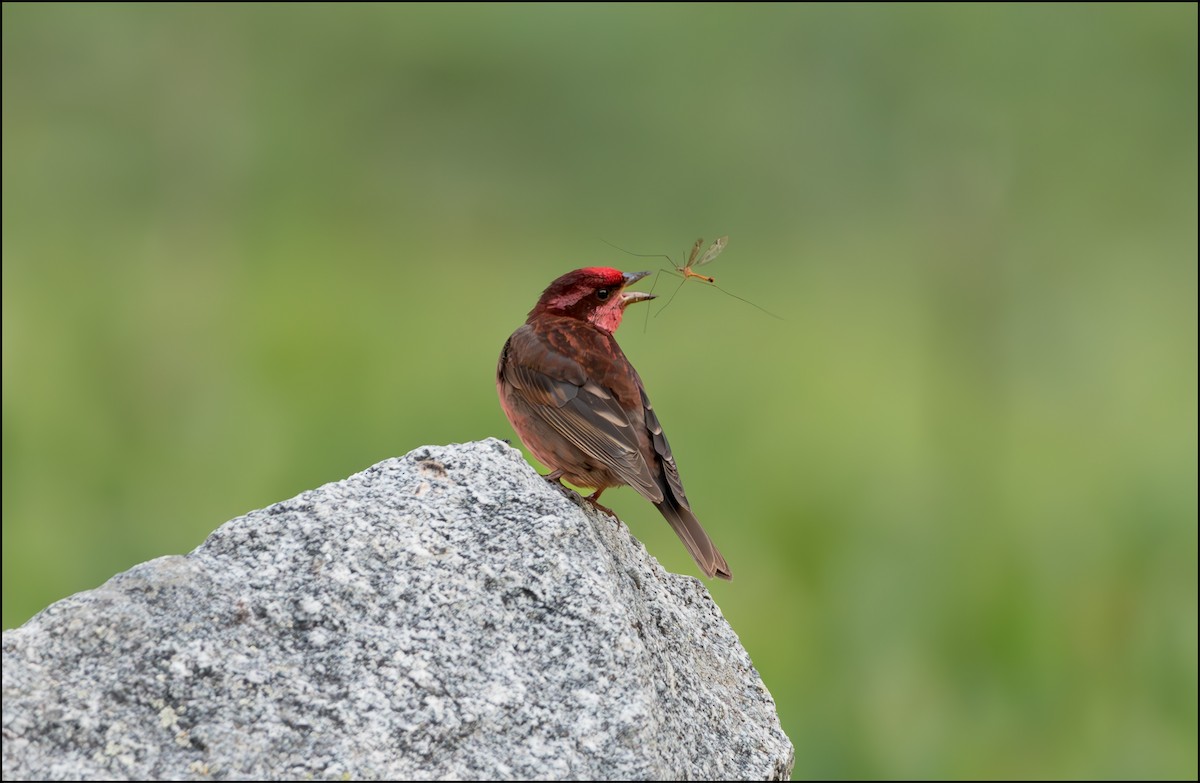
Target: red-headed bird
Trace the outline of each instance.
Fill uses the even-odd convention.
[[[690,509],[672,452],[640,378],[613,337],[628,304],[655,298],[651,294],[623,290],[650,273],[623,273],[615,269],[594,267],[575,270],[555,280],[543,293],[524,324],[506,341],[497,366],[497,387],[501,404],[515,431],[533,454],[553,471],[546,478],[560,483],[563,478],[578,486],[596,488],[588,499],[596,505],[603,490],[629,484],[658,508],[707,577],[733,578],[728,565]]]

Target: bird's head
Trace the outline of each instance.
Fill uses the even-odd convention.
[[[653,294],[623,290],[628,286],[647,276],[650,272],[623,273],[616,269],[600,267],[589,267],[572,271],[557,279],[548,286],[529,315],[529,320],[547,314],[574,318],[588,322],[609,333],[614,332],[620,324],[625,307],[633,302],[646,301],[655,298]]]

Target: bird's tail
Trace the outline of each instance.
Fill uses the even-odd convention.
[[[717,577],[728,580],[732,579],[732,573],[726,561],[693,513],[685,506],[679,503],[668,490],[664,501],[655,504],[681,540],[697,564],[708,578]]]

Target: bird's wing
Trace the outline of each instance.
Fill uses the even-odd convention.
[[[512,335],[508,360],[500,371],[534,412],[563,437],[653,502],[662,501],[662,492],[641,450],[635,426],[612,390],[591,379],[580,364],[552,348],[530,329],[522,328]],[[527,358],[524,364],[513,360],[513,354]],[[531,366],[528,357],[533,357],[537,366]]]
[[[650,434],[653,447],[663,466],[663,471],[669,488],[675,497],[684,508],[691,509],[668,441],[639,378],[638,385],[642,402],[646,427]]]

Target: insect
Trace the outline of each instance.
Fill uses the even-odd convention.
[[[634,253],[607,242],[610,246],[634,256],[666,258],[681,278],[680,283],[664,305],[657,310],[656,316],[669,306],[683,285],[692,278],[702,281],[730,296],[748,304],[768,315],[779,320],[784,320],[779,316],[751,302],[716,285],[715,278],[698,273],[695,269],[711,262],[724,250],[728,243],[728,236],[721,236],[714,241],[701,256],[700,251],[704,244],[703,238],[695,240],[686,262],[681,267],[668,256],[661,254],[644,254]],[[662,272],[671,272],[665,269],[660,271],[651,287],[652,293]],[[647,308],[644,329],[648,328],[650,308]]]
[[[728,242],[728,236],[723,236],[716,239],[709,247],[702,256],[698,256],[703,244],[703,238],[698,238],[693,245],[687,261],[682,267],[675,266],[676,271],[682,275],[682,280],[666,303],[659,309],[660,313],[672,302],[675,296],[689,278],[695,278],[706,282],[715,286],[715,278],[697,273],[693,268],[702,266],[714,260],[724,249]],[[658,280],[656,275],[655,285]]]
[[[714,278],[702,275],[694,271],[694,267],[702,266],[714,260],[724,249],[728,241],[728,236],[721,236],[713,242],[702,257],[697,260],[698,253],[703,244],[703,239],[697,239],[693,246],[687,262],[683,267],[675,267],[680,272],[686,277],[695,277],[710,283],[715,283]]]

